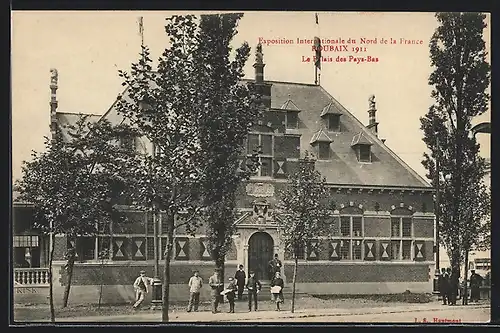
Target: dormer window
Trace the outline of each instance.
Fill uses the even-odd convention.
[[[128,150],[134,150],[135,148],[135,142],[136,138],[133,136],[129,135],[125,136],[126,135],[119,137],[119,144],[121,148]]]
[[[358,160],[361,162],[371,162],[371,150],[369,145],[360,145],[359,148],[359,155]]]
[[[321,130],[316,133],[313,136],[310,142],[310,144],[316,148],[317,150],[317,155],[319,160],[326,160],[330,159],[330,144],[334,141],[322,130]]]
[[[285,117],[286,130],[287,129],[297,129],[298,127],[298,113],[293,111],[287,111]]]
[[[333,101],[328,104],[328,105],[324,107],[320,116],[323,119],[325,127],[329,132],[339,132],[340,130],[340,117],[342,113],[341,114]]]
[[[328,124],[328,131],[333,132],[339,132],[340,130],[340,114],[328,114],[327,120]]]
[[[285,128],[288,129],[297,129],[298,127],[298,114],[300,110],[297,106],[292,100],[288,99],[279,109],[285,111]]]
[[[318,159],[323,160],[328,160],[330,157],[330,143],[328,142],[319,142],[318,145]]]
[[[371,161],[371,149],[372,143],[366,138],[362,132],[360,133],[355,135],[353,138],[352,142],[351,147],[355,150],[357,158],[359,162],[365,162],[370,163]]]

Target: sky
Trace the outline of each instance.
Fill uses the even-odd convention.
[[[252,54],[246,65],[246,77],[254,78],[253,64],[255,47],[260,40],[292,40],[294,44],[263,43],[265,80],[314,83],[314,64],[303,60],[314,55],[310,44],[298,44],[297,39],[311,39],[315,36],[332,40],[328,46],[346,45],[348,51],[324,51],[322,56],[333,60],[323,62],[319,84],[364,124],[368,124],[368,99],[371,94],[376,95],[377,117],[380,138],[386,139],[386,145],[404,160],[412,169],[425,178],[426,171],[420,163],[426,147],[422,140],[419,118],[425,115],[433,101],[430,97],[431,89],[427,82],[431,72],[428,43],[437,25],[434,13],[332,12],[319,12],[317,25],[314,12],[288,12],[245,12],[233,42],[236,48],[246,40],[252,48]],[[43,151],[43,136],[49,135],[50,68],[57,68],[59,75],[58,112],[68,112],[102,114],[107,111],[123,88],[117,70],[129,70],[131,63],[138,61],[141,41],[138,25],[138,17],[143,16],[145,46],[149,47],[155,61],[161,54],[169,42],[164,30],[165,18],[175,14],[188,14],[184,12],[99,11],[53,12],[13,11],[12,19],[12,179],[20,178],[22,161],[30,159],[31,150]],[[478,135],[482,156],[490,157],[490,135]],[[490,48],[489,15],[484,35],[488,51]],[[490,121],[490,110],[473,122]],[[369,57],[378,61],[356,63],[355,58]],[[361,44],[361,39],[376,41],[376,44]],[[345,57],[346,62],[337,62],[337,57]],[[338,40],[344,40],[344,44],[332,44]],[[356,44],[348,43],[349,39],[356,40]],[[390,44],[391,37],[397,44]],[[382,39],[388,40],[388,44],[383,44]],[[197,15],[203,12],[189,12]]]

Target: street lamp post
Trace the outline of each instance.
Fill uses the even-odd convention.
[[[436,236],[435,251],[436,255],[435,272],[434,288],[433,288],[435,292],[439,292],[439,285],[438,285],[440,270],[440,255],[439,234],[440,230],[439,226],[440,218],[440,173],[439,150],[439,138],[436,132],[436,182],[435,189],[436,187],[435,206],[435,211],[436,225],[435,230]]]

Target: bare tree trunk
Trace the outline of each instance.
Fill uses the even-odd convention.
[[[164,260],[163,283],[162,306],[162,322],[169,322],[169,296],[170,274],[170,263],[172,254],[173,242],[174,220],[175,217],[173,213],[169,212],[168,216],[166,217],[167,229],[167,242],[166,247],[164,253]]]
[[[291,313],[294,313],[295,307],[295,303],[296,285],[296,280],[298,263],[298,259],[296,255],[295,254],[294,263],[293,279],[292,286],[292,298],[291,309]]]
[[[68,252],[69,256],[67,260],[66,268],[67,276],[67,281],[64,292],[63,297],[63,303],[62,307],[65,308],[67,307],[70,291],[74,266],[76,249],[75,248],[71,248]],[[76,245],[76,240],[75,242],[75,247]]]
[[[216,268],[220,270],[220,274],[222,283],[222,285],[219,289],[219,294],[223,289],[224,291],[224,277],[225,269],[224,271],[225,264],[225,260],[224,256],[221,258],[217,258],[216,261]],[[224,303],[224,296],[220,295],[219,296],[219,303]]]
[[[52,268],[54,252],[54,247],[53,240],[50,242],[51,246],[49,258],[49,268],[48,272],[49,286],[49,298],[50,310],[51,322],[55,324],[55,311],[54,307],[53,288],[53,279]],[[53,237],[52,235],[49,237]]]
[[[468,294],[467,279],[468,275],[469,257],[469,250],[467,249],[466,248],[465,257],[464,282],[463,296],[462,303],[463,305],[467,305],[468,303]]]

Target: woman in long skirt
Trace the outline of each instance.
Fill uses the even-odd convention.
[[[273,296],[273,300],[276,304],[276,311],[280,311],[280,303],[284,302],[283,294],[284,282],[282,278],[281,277],[280,272],[276,272],[274,277],[271,282],[271,292]]]

